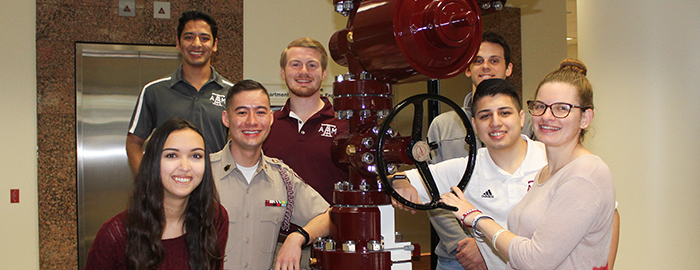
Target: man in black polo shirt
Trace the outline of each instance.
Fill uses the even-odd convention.
[[[193,123],[203,132],[209,152],[219,152],[226,143],[227,131],[221,120],[222,113],[225,108],[225,95],[233,84],[218,74],[210,64],[212,54],[217,51],[217,32],[218,28],[215,20],[212,16],[204,12],[191,10],[183,13],[179,20],[177,31],[176,47],[182,53],[182,64],[172,75],[152,82],[145,85],[140,94],[132,116],[126,141],[126,150],[130,165],[135,175],[138,171],[139,165],[143,155],[143,147],[145,141],[154,129],[173,117],[180,117]]]

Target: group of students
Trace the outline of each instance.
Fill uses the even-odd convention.
[[[147,84],[142,90],[134,110],[126,141],[127,156],[135,177],[128,208],[103,224],[91,246],[84,269],[299,269],[303,246],[310,244],[312,239],[328,235],[331,225],[328,213],[329,205],[321,194],[278,158],[290,159],[277,147],[284,147],[286,142],[268,142],[267,137],[291,140],[292,134],[285,134],[285,126],[291,123],[298,128],[300,140],[314,139],[306,144],[325,144],[329,150],[334,136],[347,132],[347,123],[338,121],[333,117],[331,104],[318,94],[326,74],[328,54],[319,42],[310,38],[302,38],[292,41],[282,53],[280,63],[281,75],[290,91],[290,98],[282,111],[272,112],[268,92],[261,83],[251,80],[243,80],[233,85],[211,67],[211,57],[217,49],[217,24],[212,16],[204,12],[191,10],[184,12],[178,21],[176,46],[182,55],[182,64],[172,75]],[[319,125],[324,127],[322,139],[308,130],[317,130]],[[286,231],[286,236],[278,246],[279,231]],[[323,173],[341,175],[330,167]],[[267,149],[275,158],[263,154],[263,143]],[[333,164],[328,157],[324,162]]]
[[[177,45],[183,54],[183,64],[171,77],[158,81],[144,89],[135,110],[127,142],[130,163],[135,173],[134,187],[127,210],[107,221],[100,230],[89,253],[86,269],[229,269],[250,268],[299,269],[302,246],[310,244],[313,238],[329,235],[332,226],[328,213],[329,203],[281,160],[264,155],[262,149],[274,122],[283,120],[271,111],[268,92],[263,85],[251,80],[243,80],[233,85],[210,68],[210,55],[216,51],[216,22],[203,12],[185,12],[178,27]],[[463,157],[444,155],[444,161],[430,166],[445,203],[459,207],[455,213],[431,211],[431,219],[443,241],[438,269],[611,269],[617,245],[617,215],[612,177],[605,163],[581,144],[593,117],[592,87],[586,78],[586,67],[579,61],[565,60],[559,69],[549,74],[539,85],[534,99],[527,104],[532,123],[527,123],[515,85],[503,79],[512,72],[507,45],[492,42],[493,33],[486,33],[479,54],[467,72],[476,87],[464,102],[480,140],[486,147],[479,150],[475,171],[466,190],[449,189],[458,182],[467,164]],[[323,55],[314,47],[290,45],[281,56],[281,74],[291,91],[318,90],[325,75],[325,64],[318,70]],[[211,104],[189,104],[194,119],[208,113],[227,129],[228,143],[212,143],[208,134],[220,132],[210,124],[191,124],[197,120],[154,112],[158,104],[177,103],[162,96],[166,89],[175,89],[175,94],[210,95]],[[449,121],[438,121],[430,128],[429,137],[447,150],[464,149],[463,130]],[[429,201],[418,174],[410,170],[405,172],[407,180],[394,180],[395,189],[414,202]],[[298,131],[301,135],[304,122],[332,108],[326,100],[319,98],[310,114],[281,112],[299,121]],[[304,225],[288,235],[274,259],[278,230],[290,227],[291,223]],[[524,126],[530,127],[539,142],[521,134]],[[287,59],[290,47],[300,47],[294,59]],[[454,126],[440,129],[441,122]],[[473,237],[466,237],[465,226]],[[211,105],[222,107],[217,113]],[[304,74],[291,76],[297,70]],[[435,130],[450,130],[441,134]]]
[[[538,85],[534,100],[528,101],[527,106],[531,120],[526,117],[516,87],[505,79],[512,70],[507,44],[499,35],[486,32],[478,56],[467,72],[474,84],[474,91],[466,96],[465,110],[472,118],[472,125],[484,148],[478,150],[475,169],[464,192],[456,187],[467,166],[466,154],[468,149],[464,139],[467,130],[453,119],[455,114],[443,114],[434,121],[429,130],[429,139],[438,144],[437,157],[441,162],[428,166],[442,195],[441,200],[449,205],[458,206],[456,213],[438,209],[430,211],[430,219],[441,241],[436,250],[438,257],[437,269],[612,269],[617,251],[619,221],[611,172],[602,160],[587,150],[582,143],[593,116],[593,97],[592,86],[586,77],[587,69],[581,61],[570,59],[564,60],[558,69],[547,75]],[[394,177],[393,186],[404,197],[415,203],[425,203],[431,200],[416,169],[402,172],[406,177]],[[533,141],[527,135],[531,130],[539,141]],[[397,203],[393,203],[400,208],[406,208]]]

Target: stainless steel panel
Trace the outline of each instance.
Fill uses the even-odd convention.
[[[135,104],[141,89],[146,83],[171,74],[181,62],[178,52],[174,47],[97,44],[76,44],[76,114],[78,201],[78,217],[79,265],[82,270],[87,258],[87,254],[96,234],[104,222],[118,213],[126,209],[129,195],[132,187],[133,177],[129,167],[125,149],[125,142],[129,121]]]

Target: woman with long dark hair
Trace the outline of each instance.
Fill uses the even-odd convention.
[[[165,123],[154,132],[146,148],[135,182],[128,209],[106,222],[99,231],[89,252],[87,263],[85,269],[200,269],[223,269],[223,260],[228,234],[228,214],[220,204],[211,171],[209,155],[201,132],[189,122],[175,117]]]

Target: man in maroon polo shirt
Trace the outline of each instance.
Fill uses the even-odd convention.
[[[331,158],[331,146],[334,138],[348,131],[348,121],[335,118],[332,105],[326,97],[321,97],[320,93],[321,85],[326,76],[326,70],[328,62],[328,55],[322,44],[311,38],[306,37],[293,40],[282,53],[280,59],[281,74],[289,90],[290,96],[282,110],[274,113],[274,120],[268,137],[263,145],[263,154],[280,159],[291,168],[306,182],[317,191],[329,204],[333,204],[334,183],[348,180],[349,176],[347,171],[336,166]],[[305,248],[302,253],[302,268],[308,267],[309,248]],[[295,225],[288,231],[281,231],[282,236],[287,235],[295,230]]]
[[[282,53],[280,59],[281,75],[290,91],[290,96],[282,110],[274,113],[275,119],[268,137],[263,146],[265,155],[281,159],[295,171],[301,178],[315,189],[332,205],[333,188],[336,182],[348,180],[348,172],[336,166],[331,158],[330,150],[334,138],[348,131],[348,120],[340,120],[334,117],[334,111],[331,103],[325,97],[321,97],[320,92],[322,82],[325,78],[328,58],[325,48],[316,40],[306,37],[293,40]]]

